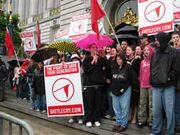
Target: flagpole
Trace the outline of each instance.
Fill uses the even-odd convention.
[[[113,34],[115,37],[118,44],[120,45],[120,43],[118,39],[114,29],[108,17],[106,11],[105,13],[105,9],[104,11],[105,15],[108,22],[112,30]]]
[[[18,65],[19,69],[20,68],[20,64],[19,60],[17,56],[16,50],[14,50],[15,57],[17,61]]]

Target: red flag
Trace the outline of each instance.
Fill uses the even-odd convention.
[[[7,51],[8,52],[8,56],[11,57],[14,55],[14,44],[9,32],[8,28],[6,28],[5,42]]]
[[[99,38],[99,34],[98,23],[97,21],[106,15],[105,14],[105,13],[101,8],[97,1],[98,0],[91,0],[91,20],[92,30],[97,33],[98,38]]]
[[[37,36],[38,44],[38,48],[40,48],[41,44],[41,35],[40,28],[39,21],[37,21]]]

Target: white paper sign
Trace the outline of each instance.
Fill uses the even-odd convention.
[[[69,36],[69,37],[73,39],[73,41],[78,40],[80,38],[84,37],[87,32],[88,22],[89,14],[84,14],[82,15],[74,16],[72,17],[72,21],[70,25]]]
[[[66,29],[61,31],[60,30],[55,33],[54,37],[54,41],[56,41],[62,38],[68,38],[69,36],[69,31],[70,30]]]
[[[140,33],[146,33],[149,35],[155,34],[159,32],[169,32],[174,30],[174,26],[173,21],[174,21],[173,12],[173,3],[172,5],[173,0],[138,0],[138,7],[139,21],[139,25]]]
[[[22,32],[20,35],[21,38],[23,42],[24,47],[24,51],[31,52],[32,51],[36,51],[37,50],[34,36],[33,32]]]
[[[84,115],[84,111],[82,93],[82,88],[80,74],[80,66],[79,62],[68,62],[66,63],[53,65],[49,65],[44,67],[45,83],[46,94],[47,106],[48,117],[73,116]]]
[[[174,20],[175,22],[179,22],[180,20],[180,0],[173,0],[174,14]]]

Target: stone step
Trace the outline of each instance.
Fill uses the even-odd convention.
[[[25,100],[17,100],[15,94],[15,92],[10,91],[6,91],[6,98],[8,99],[3,102],[0,102],[0,106],[6,107],[10,109],[11,109],[24,113],[43,119],[53,122],[70,127],[85,131],[94,134],[107,135],[114,134],[118,134],[111,131],[111,130],[115,122],[115,121],[112,120],[102,119],[102,126],[98,127],[89,128],[84,125],[80,125],[76,123],[71,124],[67,122],[70,117],[63,117],[49,118],[46,113],[38,112],[34,111],[29,108],[31,108],[30,103]],[[121,135],[127,135],[125,134],[132,135],[149,135],[150,133],[149,129],[146,127],[145,127],[141,129],[137,128],[136,125],[130,124],[129,125],[128,129],[124,132],[121,133]]]

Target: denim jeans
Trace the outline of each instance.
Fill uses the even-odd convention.
[[[180,92],[176,92],[175,106],[175,120],[176,126],[180,126]]]
[[[46,99],[45,95],[36,95],[35,108],[36,109],[42,110],[46,110]]]
[[[30,96],[30,102],[33,109],[35,109],[35,99],[34,88],[32,88],[32,83],[28,83],[29,90]]]
[[[173,86],[169,86],[171,87],[153,87],[152,94],[153,112],[153,120],[152,131],[153,135],[161,135],[161,129],[163,125],[163,108],[164,110],[166,115],[167,121],[167,134],[170,135],[174,135],[175,121],[175,115],[174,111],[175,105],[175,87]]]
[[[127,87],[129,88],[120,96],[114,96],[116,95],[112,94],[113,107],[116,117],[116,124],[119,125],[124,126],[122,127],[127,127],[128,125],[128,119],[130,108],[131,91],[131,87]]]

